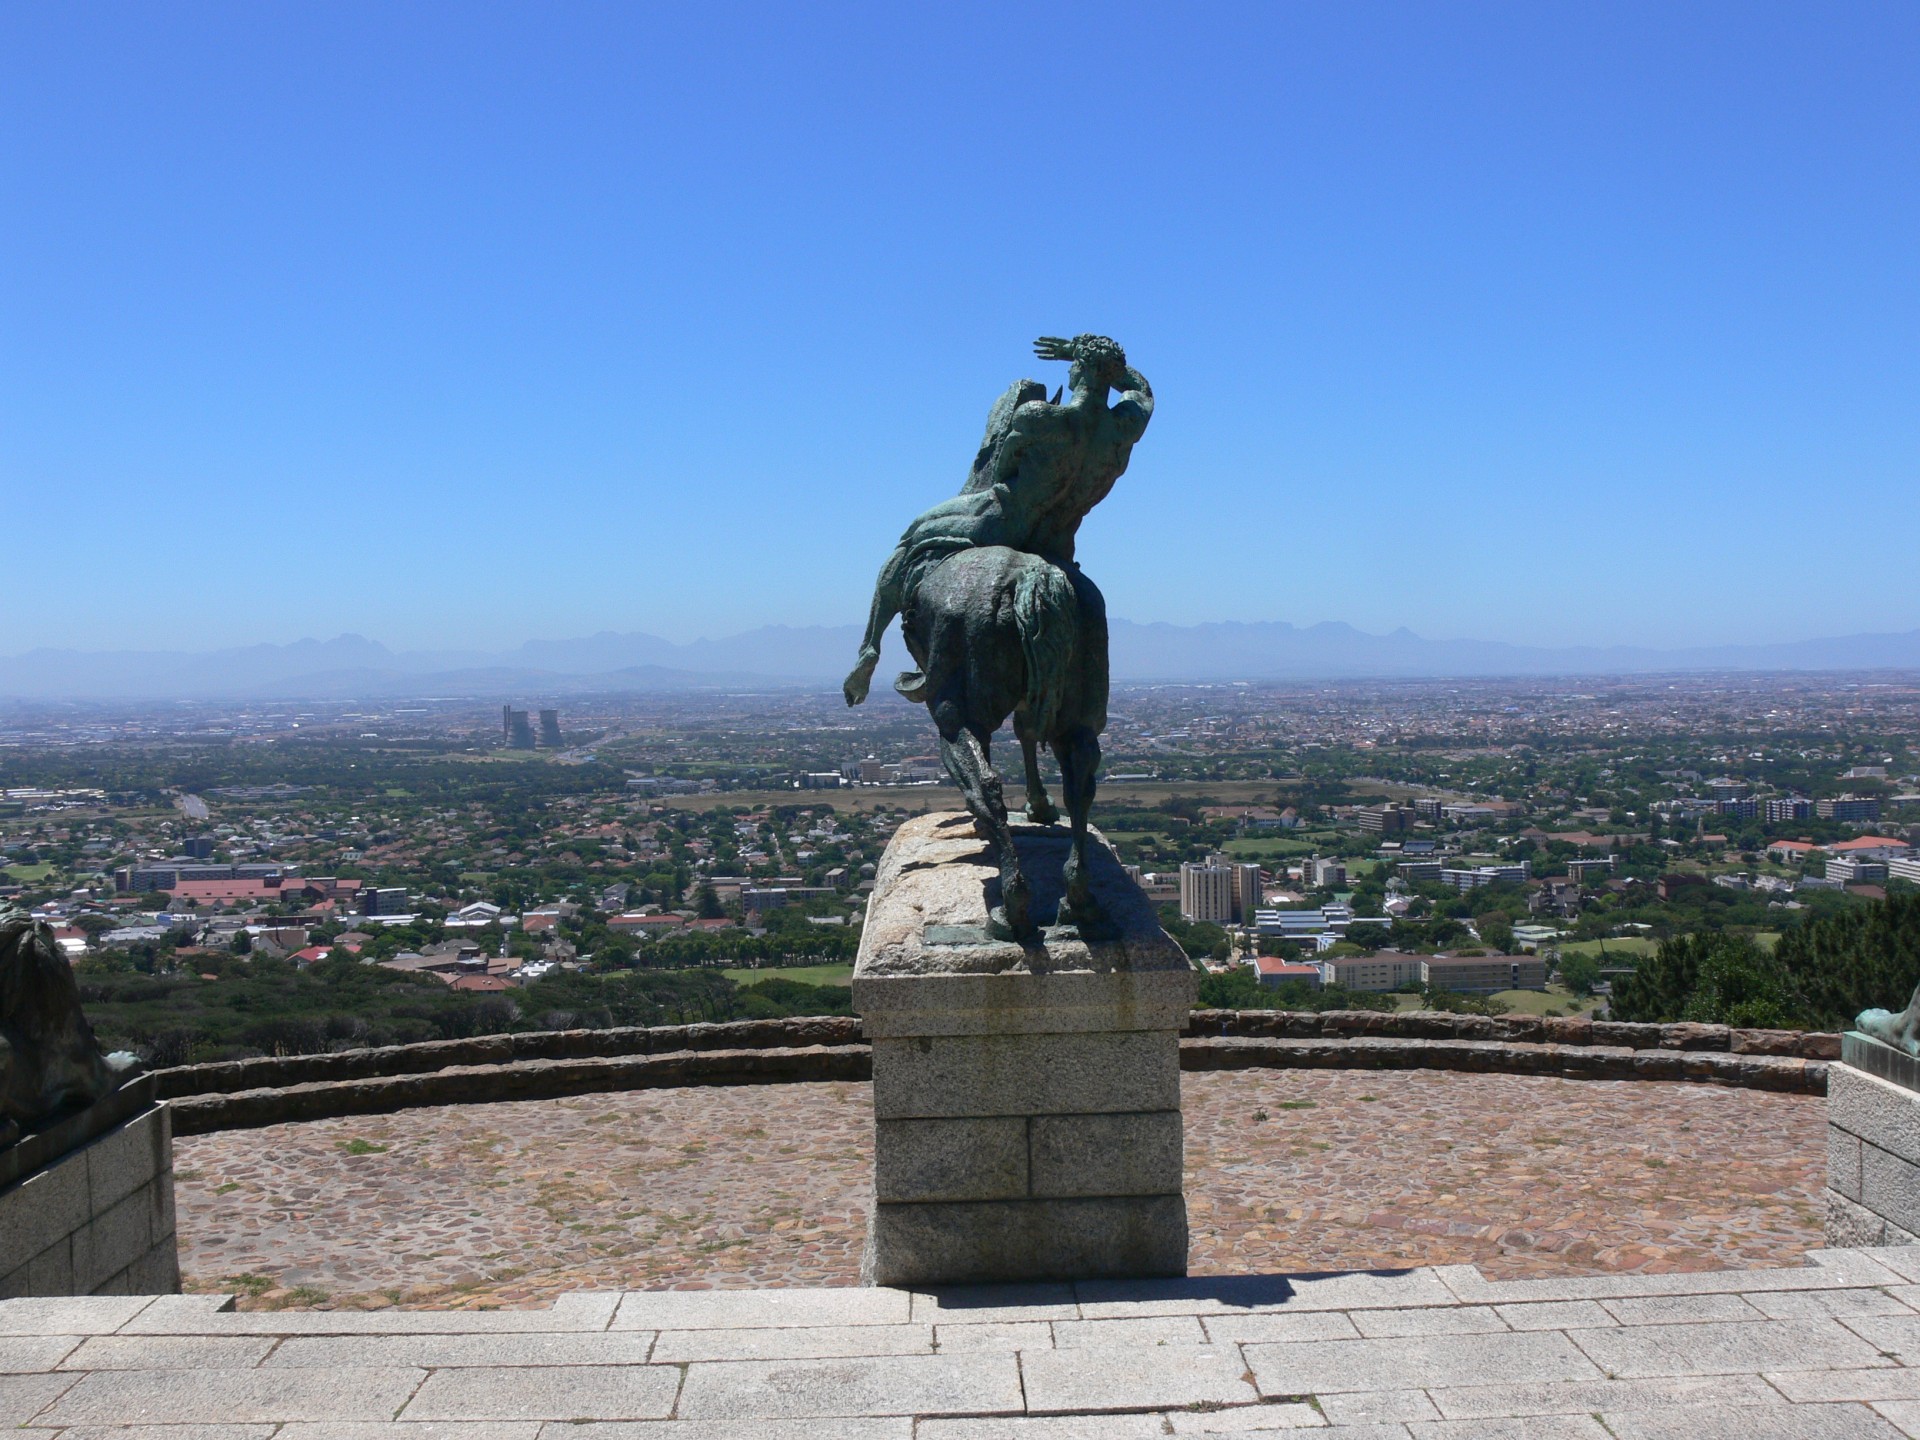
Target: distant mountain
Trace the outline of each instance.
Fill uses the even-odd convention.
[[[834,685],[843,677],[858,647],[859,626],[767,626],[728,637],[680,644],[639,632],[609,632],[568,640],[530,641],[507,652],[397,651],[359,635],[197,652],[34,650],[0,660],[0,697],[20,699],[151,699],[509,697]],[[1623,674],[1677,671],[1834,671],[1920,668],[1920,630],[1775,644],[1664,649],[1641,647],[1532,647],[1473,640],[1428,640],[1404,628],[1378,636],[1335,621],[1302,628],[1283,622],[1223,622],[1183,626],[1112,621],[1112,671],[1117,680],[1279,680]],[[881,681],[909,663],[895,635],[880,668]]]

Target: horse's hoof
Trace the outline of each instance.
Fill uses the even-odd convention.
[[[1025,823],[1044,826],[1054,825],[1059,819],[1059,811],[1049,803],[1037,807],[1030,803],[1023,816]]]

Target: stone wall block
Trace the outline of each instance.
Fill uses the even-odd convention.
[[[10,1273],[22,1267],[71,1231],[76,1222],[90,1214],[87,1163],[84,1152],[66,1155],[38,1173],[30,1176],[0,1195],[0,1272]]]
[[[73,1243],[70,1237],[63,1237],[45,1249],[27,1265],[23,1294],[42,1296],[76,1293],[76,1276],[73,1263]]]
[[[152,1197],[144,1192],[135,1192],[93,1220],[82,1230],[74,1232],[75,1283],[81,1293],[102,1293],[101,1287],[146,1255],[156,1241],[151,1224]]]
[[[966,1201],[1024,1199],[1029,1194],[1028,1121],[1022,1116],[979,1118],[885,1119],[877,1121],[875,1141],[875,1194],[879,1202]]]
[[[164,1107],[157,1107],[100,1137],[81,1152],[85,1160],[93,1213],[102,1214],[128,1195],[146,1186],[167,1167],[169,1152]]]
[[[1111,1115],[1036,1116],[1031,1123],[1032,1194],[1036,1197],[1074,1197],[1180,1195],[1183,1181],[1183,1136],[1181,1115],[1177,1111]]]
[[[1859,1138],[1831,1123],[1828,1127],[1828,1188],[1849,1199],[1856,1201],[1861,1200],[1862,1166],[1862,1143]]]
[[[126,1272],[130,1293],[138,1295],[157,1295],[179,1293],[180,1277],[176,1244],[171,1234],[161,1243],[157,1244]]]
[[[1855,1201],[1829,1189],[1825,1192],[1826,1208],[1823,1237],[1830,1248],[1850,1248],[1877,1247],[1887,1243],[1887,1225],[1884,1219]]]
[[[1187,1261],[1187,1223],[1183,1198],[1175,1195],[1144,1197],[1059,1199],[970,1204],[876,1205],[870,1238],[877,1261],[872,1279],[877,1284],[950,1284],[1059,1279],[1111,1278],[1184,1275]]]
[[[1910,1231],[1920,1230],[1920,1167],[1869,1143],[1862,1146],[1861,1203],[1893,1224]]]
[[[1889,1083],[1843,1063],[1828,1066],[1828,1122],[1912,1163],[1920,1164],[1920,1094]]]
[[[967,1116],[1112,1113],[1180,1108],[1178,1036],[1169,1031],[1122,1031],[1103,1033],[986,1035],[877,1039],[873,1046],[875,1112],[878,1119]]]

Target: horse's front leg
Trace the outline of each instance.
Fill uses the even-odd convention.
[[[943,764],[961,790],[964,803],[993,848],[1001,877],[1002,905],[989,911],[989,929],[1006,938],[1025,940],[1036,931],[1030,915],[1030,887],[1019,866],[1005,805],[1002,779],[993,768],[984,742],[962,722],[958,705],[946,702],[934,706],[934,716],[940,732]]]
[[[1017,728],[1022,749],[1027,794],[1026,821],[1040,825],[1051,825],[1059,819],[1059,813],[1050,800],[1039,767],[1037,737]]]

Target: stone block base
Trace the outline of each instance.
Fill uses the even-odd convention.
[[[998,882],[982,841],[966,816],[935,815],[902,825],[882,859],[853,980],[853,997],[872,1045],[875,1128],[875,1196],[863,1273],[867,1283],[889,1286],[1185,1275],[1187,1251],[1178,1037],[1194,999],[1198,976],[1102,842],[1088,852],[1097,896],[1117,928],[1093,944],[1057,928],[1023,946],[986,938],[987,889]],[[1016,843],[1040,894],[1058,890],[1065,832],[1023,826]]]
[[[165,1105],[154,1105],[54,1160],[0,1192],[0,1297],[178,1293],[179,1287],[169,1116]]]
[[[871,1217],[862,1281],[878,1285],[987,1283],[991,1282],[1185,1276],[1189,1235],[1184,1200],[1178,1193],[1169,1195],[978,1202],[876,1204]]]
[[[1837,1248],[1913,1244],[1920,1235],[1920,1092],[1904,1082],[1920,1079],[1920,1062],[1862,1034],[1850,1032],[1843,1037],[1843,1060],[1828,1067],[1828,1180],[1825,1231],[1828,1244]]]

